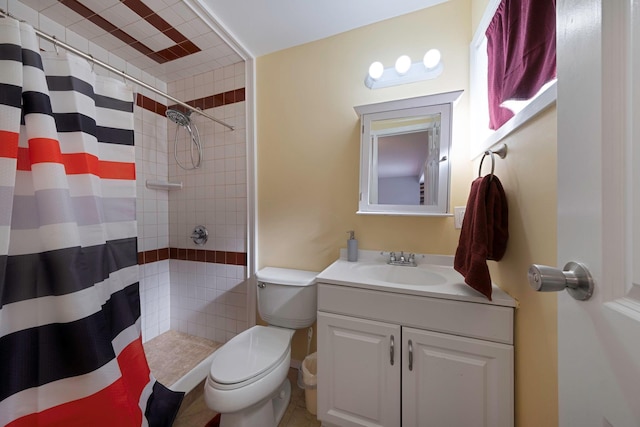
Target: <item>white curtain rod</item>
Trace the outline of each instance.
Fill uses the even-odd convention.
[[[57,47],[58,46],[110,71],[165,98],[181,106],[210,119],[226,127],[231,130],[234,130],[234,127],[210,115],[195,107],[191,106],[156,88],[136,78],[129,75],[123,71],[119,70],[108,64],[66,43],[59,40],[54,36],[48,35],[33,26],[36,35],[52,43]],[[0,8],[0,15],[18,20],[20,20],[9,13]]]

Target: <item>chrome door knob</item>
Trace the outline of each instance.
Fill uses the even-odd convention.
[[[563,270],[548,266],[532,264],[528,271],[528,280],[530,285],[534,290],[542,292],[556,292],[566,289],[571,296],[578,300],[587,300],[592,296],[594,289],[594,282],[590,273],[585,265],[574,262],[570,262],[565,265]]]

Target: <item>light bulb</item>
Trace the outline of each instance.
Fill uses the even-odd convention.
[[[433,69],[439,64],[441,57],[440,51],[436,49],[430,49],[430,50],[426,52],[423,59],[423,63],[426,69],[429,70]]]
[[[403,75],[407,73],[411,66],[411,61],[410,57],[406,55],[402,55],[396,60],[395,67],[396,72],[400,75]]]
[[[377,61],[371,64],[369,68],[369,76],[374,80],[375,80],[379,79],[382,75],[384,71],[384,67],[382,63]]]

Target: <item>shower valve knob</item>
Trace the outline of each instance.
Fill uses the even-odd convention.
[[[205,226],[199,225],[194,228],[194,229],[191,235],[192,236],[190,236],[194,243],[201,246],[205,244],[207,242],[208,238],[208,231]]]

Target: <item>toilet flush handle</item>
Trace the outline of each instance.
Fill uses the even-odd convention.
[[[262,288],[261,289],[266,287],[266,283],[262,282],[258,282],[257,284],[258,288]]]

